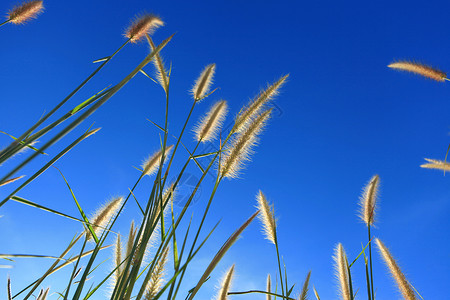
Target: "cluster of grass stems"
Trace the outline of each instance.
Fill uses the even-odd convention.
[[[174,299],[178,298],[193,299],[226,253],[242,233],[257,216],[261,220],[264,236],[273,246],[278,268],[274,287],[268,274],[266,287],[259,290],[231,291],[235,265],[230,267],[221,281],[216,299],[228,299],[229,295],[262,294],[268,299],[293,299],[294,284],[289,283],[286,269],[280,251],[274,206],[269,203],[262,191],[257,194],[257,210],[235,230],[219,249],[194,287],[184,292],[180,288],[189,271],[188,267],[213,233],[215,226],[202,236],[203,226],[218,188],[225,178],[233,179],[239,177],[271,115],[270,101],[276,96],[289,76],[283,76],[265,89],[239,111],[230,130],[224,133],[222,127],[228,111],[228,103],[224,100],[216,102],[194,127],[195,147],[190,150],[182,143],[194,110],[204,100],[213,93],[212,83],[216,67],[212,64],[205,67],[194,84],[192,91],[192,104],[174,144],[169,146],[169,98],[171,71],[166,68],[160,52],[171,40],[173,35],[156,45],[151,37],[152,31],[165,24],[159,17],[147,14],[133,21],[125,33],[126,41],[110,55],[95,62],[100,65],[57,105],[17,138],[9,135],[14,141],[0,151],[0,165],[9,160],[25,149],[31,149],[32,153],[0,177],[0,186],[13,184],[19,185],[9,195],[0,200],[0,207],[12,200],[38,209],[80,222],[83,226],[83,231],[75,235],[59,256],[2,254],[1,259],[9,261],[23,257],[50,258],[55,262],[37,279],[19,290],[12,287],[14,282],[8,278],[7,287],[8,299],[46,299],[50,290],[42,288],[44,280],[51,281],[51,275],[63,268],[72,268],[65,290],[52,292],[65,299],[88,299],[108,285],[110,299]],[[59,170],[81,215],[75,217],[20,197],[19,192],[57,162],[62,157],[81,142],[99,130],[90,128],[47,162],[24,182],[19,184],[24,176],[18,173],[32,161],[44,155],[50,148],[78,126],[110,99],[138,73],[142,73],[161,86],[165,95],[165,122],[161,125],[154,124],[161,133],[161,140],[157,151],[146,159],[134,184],[125,196],[112,199],[99,208],[95,215],[88,217],[63,174]],[[375,221],[379,177],[375,175],[367,184],[360,199],[360,217],[367,227],[367,244],[350,264],[342,243],[337,245],[334,254],[337,282],[340,298],[346,300],[355,299],[358,290],[354,290],[351,274],[357,260],[362,257],[366,276],[367,299],[376,300],[372,263],[372,245],[374,241],[403,298],[411,300],[421,297],[407,280],[387,248],[379,239],[373,237],[371,230]],[[125,46],[142,40],[146,41],[151,51],[131,72],[127,74],[114,86],[104,88],[94,95],[75,106],[49,124],[44,125],[69,100],[109,63]],[[190,220],[185,228],[180,225],[208,172],[215,175],[213,188],[197,228],[193,231]],[[180,180],[189,164],[196,164],[201,175],[180,212],[174,212],[174,200]],[[7,20],[0,25],[25,23],[43,11],[43,1],[30,1],[13,8],[8,14]],[[113,231],[116,222],[129,201],[135,201],[139,208],[140,224],[131,223],[128,238]],[[114,266],[107,275],[88,287],[87,281],[99,265],[97,259],[100,252],[112,246],[114,256]],[[389,66],[421,74],[439,81],[447,80],[444,73],[419,64],[398,61]],[[189,154],[183,166],[175,172],[177,176],[174,182],[167,182],[174,158],[183,148]],[[146,175],[153,181],[147,201],[141,202],[135,197],[134,192]],[[310,270],[299,290],[297,299],[309,299]],[[206,142],[218,143],[218,150],[210,153],[197,153],[200,145]],[[152,61],[156,76],[150,76],[143,68]],[[48,134],[54,135],[37,149],[35,142]],[[450,169],[445,162],[428,160],[434,167],[441,165]],[[78,254],[67,256],[75,246],[81,244]],[[167,261],[172,259],[173,269],[169,270]],[[313,288],[316,299],[320,299],[318,291]],[[205,168],[200,160],[208,161]],[[88,260],[81,268],[82,259]]]

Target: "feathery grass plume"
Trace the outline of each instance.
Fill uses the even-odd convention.
[[[276,244],[276,221],[275,217],[274,206],[269,204],[264,194],[260,190],[257,196],[257,209],[261,211],[258,217],[263,225],[263,229],[266,239],[270,241],[271,243]]]
[[[266,286],[266,292],[271,293],[271,279],[270,274],[267,275]],[[270,294],[266,294],[266,300],[271,300],[271,296]]]
[[[151,277],[146,287],[146,293],[144,297],[142,298],[145,300],[150,300],[154,298],[158,293],[163,285],[164,281],[165,266],[166,266],[168,259],[168,253],[169,249],[170,248],[166,247],[160,257],[152,272]]]
[[[150,176],[154,174],[160,165],[161,163],[162,158],[163,154],[161,149],[159,151],[150,156],[142,163],[143,175],[143,176],[148,175]],[[169,145],[171,146],[166,147],[164,155],[167,157],[169,156],[173,147],[173,145]]]
[[[90,223],[91,223],[93,228],[96,235],[99,236],[104,228],[120,207],[123,201],[123,197],[114,198],[99,208],[91,219]],[[92,238],[92,236],[88,229],[86,232],[88,240]]]
[[[217,300],[227,300],[228,298],[228,291],[230,290],[234,272],[234,269],[235,265],[233,264],[228,270],[223,277],[221,281],[219,292],[215,298]]]
[[[379,175],[374,175],[370,180],[368,184],[364,187],[362,196],[360,198],[359,206],[360,204],[359,216],[364,223],[368,226],[370,226],[375,222],[376,205],[378,193],[379,185]]]
[[[125,37],[129,38],[132,43],[135,43],[144,38],[147,33],[152,34],[154,30],[164,25],[164,22],[158,17],[152,14],[146,14],[140,17],[136,17],[132,23],[127,29],[125,33]]]
[[[268,109],[262,113],[251,122],[246,130],[242,132],[236,137],[234,139],[230,145],[226,147],[221,168],[221,177],[237,178],[245,163],[250,160],[250,155],[253,153],[252,148],[258,141],[258,137],[264,128],[271,115],[272,109]]]
[[[226,100],[222,100],[215,103],[211,108],[206,115],[201,118],[199,122],[194,129],[195,137],[196,141],[200,142],[206,142],[214,140],[216,138],[217,134],[224,122],[228,110],[228,106]]]
[[[340,290],[340,295],[343,300],[349,300],[351,299],[349,283],[348,264],[347,257],[344,249],[341,243],[339,243],[335,250],[335,254],[333,258],[335,262],[336,276],[339,282]]]
[[[299,297],[299,300],[307,300],[307,295],[309,288],[309,282],[311,274],[311,271],[309,271],[304,282],[303,287],[301,293]]]
[[[413,73],[441,82],[445,81],[447,77],[445,73],[437,69],[420,63],[408,61],[397,61],[399,62],[394,62],[388,65],[388,67],[393,69],[405,71]]]
[[[43,1],[39,0],[35,0],[33,1],[29,1],[15,7],[7,14],[9,21],[14,24],[23,24],[32,19],[36,18],[39,14],[43,12],[44,8],[43,5]]]
[[[423,164],[419,167],[431,169],[436,169],[444,171],[450,171],[450,163],[444,161],[432,159],[425,158],[425,159],[428,163]]]
[[[152,61],[155,67],[156,71],[156,77],[161,86],[163,87],[166,93],[168,88],[169,82],[168,73],[166,69],[162,58],[159,52],[157,53],[156,53],[154,58]],[[156,47],[151,38],[147,33],[146,37],[152,51],[153,51],[157,48]]]
[[[375,241],[379,249],[381,255],[392,276],[396,283],[398,288],[402,295],[404,299],[409,300],[416,300],[415,294],[410,284],[407,280],[403,273],[402,273],[400,268],[391,254],[384,244],[376,237]]]
[[[12,178],[2,183],[0,183],[0,187],[14,182],[21,179],[22,178],[26,176],[24,175],[19,176],[14,178]]]
[[[134,225],[134,221],[132,221],[130,227],[127,243],[126,252],[126,257],[128,257],[131,253],[136,236],[138,228]]]
[[[207,66],[206,66],[196,81],[191,91],[193,95],[195,101],[199,101],[203,99],[207,94],[208,93],[213,80],[213,76],[214,76],[216,66],[215,64],[211,64]]]
[[[261,111],[266,105],[269,102],[276,96],[279,94],[279,90],[284,84],[289,76],[289,74],[283,76],[274,83],[270,85],[264,90],[261,91],[254,100],[253,100],[246,106],[242,109],[236,118],[235,123],[235,131],[238,132],[243,131]]]
[[[122,253],[122,245],[121,241],[120,234],[118,234],[116,240],[116,242],[114,246],[114,268],[117,268],[113,275],[112,276],[112,281],[111,285],[113,289],[120,278],[123,269],[122,260],[123,260]]]

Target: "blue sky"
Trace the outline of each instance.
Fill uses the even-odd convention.
[[[312,270],[311,281],[323,299],[337,299],[337,289],[331,257],[336,243],[342,242],[351,261],[366,241],[366,229],[357,216],[357,203],[363,187],[375,173],[381,177],[380,206],[377,227],[372,233],[386,243],[413,284],[426,299],[444,299],[450,278],[449,239],[446,233],[450,208],[448,178],[440,172],[418,168],[424,157],[443,159],[449,143],[448,103],[450,86],[388,69],[386,65],[396,59],[412,59],[450,70],[448,30],[450,22],[447,14],[450,4],[444,1],[382,1],[373,2],[299,1],[54,1],[46,0],[46,12],[25,26],[6,25],[0,29],[2,70],[0,74],[2,111],[0,129],[17,136],[64,97],[96,67],[90,62],[110,54],[124,42],[123,32],[135,14],[149,12],[158,14],[167,24],[153,35],[157,43],[176,31],[175,37],[162,53],[167,63],[172,62],[170,133],[178,134],[192,101],[188,92],[203,66],[215,62],[217,66],[214,86],[220,89],[197,106],[189,128],[218,99],[227,99],[230,107],[229,123],[242,106],[264,86],[287,72],[291,76],[275,102],[277,110],[241,179],[222,182],[205,227],[210,228],[221,218],[220,226],[199,256],[184,287],[185,292],[194,285],[221,244],[255,209],[255,196],[260,188],[275,204],[281,251],[288,270],[289,281],[300,286],[308,270]],[[159,147],[159,131],[145,119],[163,123],[164,90],[140,74],[74,132],[48,151],[54,155],[93,123],[103,130],[81,144],[57,163],[86,211],[93,211],[111,196],[125,194],[140,174],[133,168]],[[9,203],[0,210],[0,252],[58,255],[81,227],[77,223],[14,203]],[[200,298],[210,298],[221,274],[234,262],[237,274],[233,290],[264,289],[266,275],[277,273],[274,249],[263,237],[260,224],[255,221],[232,248],[203,289]],[[149,51],[146,43],[127,47],[64,108],[64,112],[108,85],[116,83],[137,65]],[[73,215],[77,210],[59,173],[51,169],[21,192],[20,196]],[[16,262],[13,269],[0,269],[0,279],[6,287],[6,275],[10,273],[15,291],[31,281],[49,265],[49,261],[23,259]],[[374,271],[377,299],[400,298],[386,270],[375,251]],[[199,199],[190,212],[197,216],[202,213],[212,186],[212,180],[205,180]],[[139,220],[138,208],[131,206],[125,210],[116,230],[126,233],[131,219]],[[353,277],[361,299],[365,296],[364,264],[358,262]],[[67,273],[62,272],[46,284],[59,291]],[[23,171],[29,176],[46,161],[41,158]],[[143,200],[151,183],[147,177],[138,194]],[[183,140],[190,148],[195,145],[190,131]],[[6,11],[17,2],[5,0],[0,10]],[[232,298],[262,299],[262,295],[241,295]],[[26,155],[2,166],[3,173]],[[187,172],[199,178],[198,169],[193,165]],[[180,151],[176,166],[184,162],[186,154]],[[9,137],[0,136],[0,146],[9,143]],[[5,197],[12,187],[0,191]],[[154,72],[150,64],[145,70]],[[105,275],[108,265],[100,273]],[[96,299],[103,299],[101,291]]]

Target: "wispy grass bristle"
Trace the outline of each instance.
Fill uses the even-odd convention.
[[[344,248],[340,242],[335,249],[335,253],[333,257],[335,264],[336,276],[339,283],[339,292],[342,300],[350,300],[351,298],[349,282],[348,265],[347,257]]]
[[[265,108],[267,104],[279,94],[280,89],[284,84],[289,76],[289,74],[283,76],[274,83],[263,90],[246,106],[242,108],[235,121],[235,131],[238,132],[245,130],[255,117]]]
[[[265,111],[257,117],[251,122],[246,130],[242,132],[236,137],[234,139],[230,145],[226,147],[221,168],[221,176],[229,178],[238,178],[240,172],[244,167],[245,163],[250,160],[250,157],[253,152],[252,147],[258,143],[259,135],[263,130],[271,115],[272,109],[270,109]]]
[[[263,226],[263,231],[266,239],[270,241],[271,243],[276,244],[276,221],[275,217],[274,206],[269,204],[264,194],[260,190],[257,196],[257,209],[260,210],[259,218]]]
[[[410,61],[399,61],[391,63],[387,67],[398,70],[405,71],[420,75],[436,81],[443,82],[447,77],[445,73],[437,69],[424,64],[419,63]]]
[[[425,159],[428,163],[423,164],[419,167],[430,169],[436,169],[444,171],[450,171],[450,163],[444,161],[432,159],[425,158]]]
[[[95,233],[98,237],[100,235],[106,225],[119,209],[123,201],[123,197],[116,197],[111,200],[98,209],[94,215],[90,220]],[[86,232],[88,239],[91,239],[92,237],[91,233],[87,230]]]
[[[159,151],[150,156],[143,162],[142,166],[143,172],[143,176],[148,175],[150,176],[154,174],[157,170],[161,163],[162,158],[163,154],[162,150],[159,150]],[[168,157],[172,151],[173,145],[171,145],[165,148],[164,155],[166,157]]]
[[[364,187],[362,195],[359,203],[360,207],[359,214],[360,219],[368,226],[372,226],[375,220],[377,205],[377,199],[379,187],[379,175],[374,175],[370,180],[366,186]]]
[[[221,280],[219,291],[216,297],[214,298],[217,300],[227,300],[228,298],[228,293],[231,288],[231,286],[233,278],[235,265],[233,264],[228,270],[225,274]]]
[[[228,110],[228,106],[226,100],[222,100],[215,103],[211,108],[206,115],[202,117],[197,125],[194,129],[195,137],[196,141],[207,142],[211,141],[215,139],[225,119]]]
[[[43,1],[39,0],[34,0],[36,1],[31,1],[25,2],[15,7],[9,12],[7,16],[10,22],[14,24],[23,24],[30,20],[35,18],[44,11]]]
[[[377,238],[374,240],[378,247],[380,253],[394,280],[395,280],[397,286],[400,292],[405,300],[416,300],[415,292],[413,290],[410,284],[403,273],[395,260],[385,245]]]
[[[215,64],[210,64],[204,68],[197,80],[196,80],[191,92],[195,101],[199,101],[206,97],[206,96],[210,89],[210,87],[212,83],[215,72],[216,66]]]
[[[146,14],[136,18],[132,23],[127,29],[125,33],[125,36],[130,39],[131,43],[135,43],[139,41],[144,38],[146,34],[151,34],[158,28],[164,25],[164,22],[158,17],[152,14]]]

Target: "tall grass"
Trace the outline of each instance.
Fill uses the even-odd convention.
[[[231,266],[222,279],[215,299],[226,300],[232,295],[256,294],[267,299],[294,299],[295,292],[301,300],[310,299],[311,270],[307,273],[303,284],[296,285],[288,280],[288,273],[281,254],[282,246],[278,238],[277,220],[274,207],[260,190],[257,196],[256,211],[230,234],[229,238],[221,243],[217,251],[192,289],[183,291],[182,284],[190,276],[191,264],[214,233],[216,227],[205,229],[205,223],[220,185],[225,178],[236,179],[242,174],[271,118],[270,101],[278,95],[289,75],[281,76],[240,109],[229,130],[222,128],[229,108],[225,100],[217,101],[193,127],[192,112],[201,108],[200,103],[214,93],[213,80],[217,65],[211,64],[202,69],[190,93],[191,108],[186,113],[181,130],[176,132],[169,126],[171,117],[170,107],[171,71],[167,69],[160,53],[171,42],[173,35],[157,44],[150,35],[165,23],[158,17],[149,13],[133,20],[125,32],[126,41],[108,56],[97,61],[100,65],[51,110],[0,151],[0,164],[10,160],[23,149],[30,148],[33,152],[4,172],[0,180],[0,186],[17,185],[13,192],[1,200],[0,208],[12,200],[32,207],[45,213],[51,213],[69,220],[79,222],[81,233],[69,233],[73,237],[59,256],[36,254],[25,255],[13,254],[1,254],[2,259],[30,257],[38,259],[54,259],[53,264],[34,281],[22,287],[14,278],[6,282],[8,299],[47,299],[50,290],[43,285],[51,283],[55,273],[64,268],[70,269],[64,289],[54,291],[63,299],[88,299],[101,293],[111,299],[194,299],[220,262],[247,227],[258,217],[261,221],[263,234],[274,247],[274,258],[278,267],[274,283],[268,274],[265,288],[243,291],[231,291],[235,265]],[[80,143],[99,129],[88,129],[65,148],[46,162],[43,155],[47,150],[50,154],[53,146],[108,101],[139,73],[151,78],[163,89],[165,97],[164,124],[155,126],[163,133],[160,141],[154,141],[155,152],[145,159],[131,188],[121,196],[109,200],[90,217],[76,197],[69,183],[60,171],[80,215],[74,216],[21,197],[20,192]],[[365,188],[360,201],[360,217],[368,228],[368,242],[359,255],[350,264],[341,242],[335,249],[334,258],[340,298],[346,300],[355,299],[356,293],[353,287],[352,271],[360,257],[365,259],[360,266],[365,269],[368,300],[375,300],[376,281],[373,276],[371,227],[375,220],[379,179],[376,174]],[[98,93],[74,106],[51,123],[47,121],[96,75],[127,45],[145,39],[151,52],[129,73],[124,74],[113,87],[100,87]],[[380,240],[375,239],[381,256],[404,298],[413,299],[418,295],[401,271],[391,254]],[[190,165],[198,166],[200,177],[180,211],[174,211],[173,205],[182,176]],[[195,228],[187,218],[189,209],[208,173],[213,174],[214,180],[208,200]],[[30,1],[13,8],[1,26],[8,24],[22,24],[38,16],[43,10],[43,1]],[[390,67],[420,74],[438,81],[446,80],[445,73],[426,66],[408,62],[395,62]],[[128,237],[116,231],[117,221],[123,217],[122,211],[129,206],[130,198],[138,204],[140,222],[131,221]],[[106,276],[98,271],[100,251],[112,251],[111,268]],[[20,185],[23,175],[16,175],[33,160],[41,158],[42,166]],[[134,193],[147,176],[152,182],[145,201],[138,200]],[[200,143],[215,142],[219,150],[209,153],[198,152]],[[428,159],[427,168],[448,168],[446,163]],[[33,143],[47,134],[52,136],[38,149]],[[194,138],[196,145],[192,150],[186,147],[181,140]],[[149,75],[142,69],[152,61],[155,75]],[[183,162],[180,168],[173,170],[175,157]],[[174,182],[167,181],[169,172],[177,174]],[[319,292],[313,287],[314,295],[320,300]],[[174,135],[176,140],[173,145],[168,142]],[[90,284],[89,278],[96,277],[95,283]],[[68,256],[76,248],[76,254]],[[182,157],[186,150],[187,158]],[[368,246],[368,259],[365,251]]]

